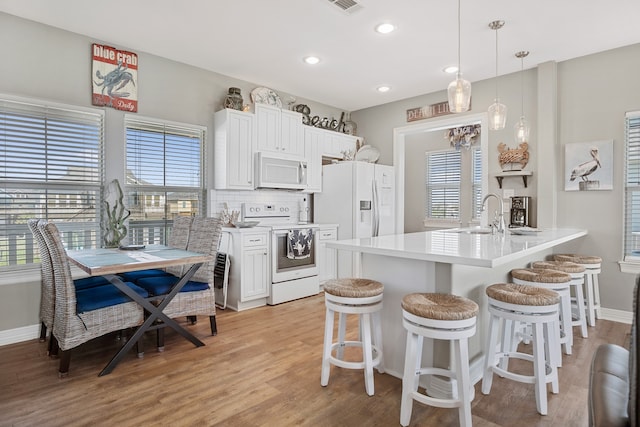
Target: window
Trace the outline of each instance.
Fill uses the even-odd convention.
[[[39,262],[36,245],[27,225],[27,220],[34,217],[55,221],[62,234],[66,247],[72,249],[95,247],[100,235],[100,201],[103,170],[103,112],[92,110],[80,110],[74,107],[38,104],[34,102],[0,99],[0,270],[6,270]]]
[[[637,112],[627,113],[625,121],[625,143],[626,151],[625,162],[626,166],[625,173],[625,191],[624,254],[627,260],[631,256],[640,263],[640,111]]]
[[[125,191],[127,199],[127,206],[131,212],[129,220],[129,235],[131,243],[141,244],[158,243],[165,243],[168,229],[171,225],[174,218],[179,215],[196,216],[205,215],[204,154],[205,128],[201,127],[164,122],[126,115],[125,119],[126,135],[126,182]]]
[[[426,153],[426,221],[445,221],[454,222],[479,221],[481,212],[482,188],[482,161],[481,150],[478,146],[469,150],[459,151],[452,150],[442,151],[432,151]]]

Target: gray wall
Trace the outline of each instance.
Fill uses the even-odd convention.
[[[108,41],[96,40],[5,14],[0,12],[0,85],[0,93],[86,107],[91,107],[91,43],[112,44]],[[138,115],[208,127],[207,143],[209,174],[209,188],[213,188],[213,132],[212,125],[213,113],[221,108],[229,86],[241,87],[245,105],[250,103],[250,91],[261,84],[242,81],[135,50],[139,57],[138,89],[139,103]],[[22,282],[11,281],[6,273],[0,280],[0,332],[16,328],[37,324],[40,293],[38,272],[32,272],[30,281],[24,282],[24,274],[15,277]],[[106,149],[110,162],[107,166],[107,180],[124,176],[124,112],[106,108]],[[298,97],[297,102],[309,104],[313,115],[339,118],[341,110]],[[285,104],[291,94],[272,88],[278,92]],[[115,48],[133,50],[125,46],[115,46]]]
[[[558,63],[551,67],[546,63],[541,78],[538,67],[525,71],[524,79],[525,95],[525,115],[531,124],[530,162],[525,169],[534,171],[526,190],[520,179],[504,179],[504,188],[513,188],[516,194],[532,196],[534,205],[555,206],[556,211],[544,216],[557,219],[557,226],[585,228],[590,234],[580,241],[577,249],[580,253],[598,255],[604,259],[600,279],[602,306],[610,309],[631,311],[634,276],[619,271],[618,261],[622,260],[623,176],[624,148],[624,116],[627,111],[640,110],[640,80],[637,75],[640,64],[640,44],[630,46]],[[596,141],[614,139],[614,187],[612,191],[564,192],[564,143]],[[446,101],[445,90],[354,112],[351,116],[358,126],[358,132],[370,144],[381,150],[380,162],[391,164],[393,151],[392,142],[394,128],[407,125],[405,110]],[[512,130],[520,115],[520,72],[498,78],[501,101],[509,108],[506,130],[489,132],[489,192],[500,191],[493,175],[501,170],[498,161],[497,145],[504,141],[511,149],[515,147]],[[485,111],[493,101],[495,90],[495,79],[472,83],[472,112]],[[544,99],[540,106],[547,109],[548,99],[557,99],[557,112],[551,121],[547,116],[542,124],[537,121],[538,99]],[[421,199],[407,192],[404,201]],[[551,136],[540,142],[536,136],[542,133]],[[524,62],[535,63],[535,51]],[[539,182],[556,184],[538,189]],[[556,180],[546,179],[549,174],[555,174]],[[557,202],[548,202],[555,197]]]

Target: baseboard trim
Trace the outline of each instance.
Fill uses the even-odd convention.
[[[36,324],[12,329],[3,331],[0,331],[0,346],[12,344],[30,340],[39,338],[40,330],[40,325]]]
[[[632,324],[633,318],[633,313],[629,311],[625,311],[612,309],[602,308],[597,313],[597,318],[600,319],[613,321],[628,324]]]

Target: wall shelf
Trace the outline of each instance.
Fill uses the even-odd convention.
[[[502,188],[502,182],[503,178],[508,177],[522,177],[525,189],[527,186],[527,178],[534,173],[531,171],[507,171],[505,172],[497,173],[495,176],[498,182],[500,188]]]

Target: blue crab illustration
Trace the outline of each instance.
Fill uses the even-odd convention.
[[[118,66],[113,70],[103,76],[99,70],[96,71],[96,77],[102,80],[101,82],[95,81],[96,86],[102,86],[102,95],[104,95],[105,89],[110,99],[127,97],[131,94],[128,92],[117,92],[131,82],[134,86],[135,84],[132,74],[127,70],[127,66],[122,64],[122,61],[118,61]]]

